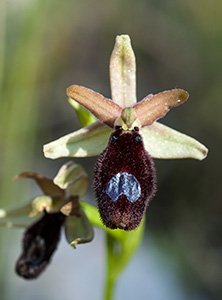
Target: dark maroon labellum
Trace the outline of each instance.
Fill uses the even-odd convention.
[[[135,229],[140,223],[149,201],[155,192],[156,180],[154,165],[152,160],[144,148],[143,142],[137,128],[131,131],[125,131],[118,127],[117,127],[111,136],[107,147],[100,156],[95,167],[95,172],[94,187],[97,199],[99,211],[104,225],[112,229],[120,228],[127,231]]]
[[[16,273],[20,276],[26,279],[33,279],[38,277],[48,264],[50,260],[52,255],[56,248],[60,237],[61,226],[63,225],[66,216],[61,213],[57,213],[51,214],[45,213],[43,217],[38,221],[30,227],[27,230],[24,235],[23,242],[23,252],[16,264]]]

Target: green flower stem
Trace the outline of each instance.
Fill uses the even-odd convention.
[[[115,259],[114,248],[116,243],[114,238],[110,235],[107,232],[106,236],[107,254],[107,263],[106,280],[104,292],[104,300],[112,300],[114,295],[114,292],[116,284],[117,276],[115,276],[115,274],[110,271],[112,267],[111,268],[113,261],[115,264]]]
[[[104,299],[109,300],[113,299],[113,295],[115,287],[116,282],[120,274],[126,266],[132,256],[140,244],[141,240],[143,236],[145,225],[145,218],[143,218],[140,226],[136,230],[128,232],[119,229],[113,230],[109,229],[103,225],[98,212],[97,208],[81,200],[81,204],[89,220],[93,225],[102,229],[106,231],[107,259],[107,266],[106,281],[104,293]]]

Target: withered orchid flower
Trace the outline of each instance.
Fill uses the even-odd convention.
[[[16,264],[15,270],[18,275],[26,279],[33,279],[39,276],[49,263],[53,254],[57,247],[60,237],[61,227],[65,226],[65,234],[68,242],[74,249],[77,244],[86,243],[92,240],[93,236],[93,229],[84,212],[79,202],[79,198],[85,194],[87,187],[88,176],[82,167],[72,162],[70,162],[62,166],[54,180],[49,179],[37,173],[27,172],[22,173],[15,177],[15,179],[26,178],[34,179],[42,191],[44,195],[36,197],[25,205],[18,208],[6,209],[0,209],[0,223],[9,227],[16,226],[27,227],[23,238],[22,249],[22,253]]]

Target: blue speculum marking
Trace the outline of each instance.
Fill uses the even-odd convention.
[[[124,173],[118,173],[112,177],[110,181],[107,184],[106,189],[106,193],[115,203],[120,196],[120,195],[124,194],[131,203],[132,203],[138,200],[138,199],[141,195],[141,188],[139,183],[135,176],[126,172],[122,172]]]

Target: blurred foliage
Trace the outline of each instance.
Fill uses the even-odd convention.
[[[221,83],[222,75],[222,22],[221,18],[222,4],[220,0],[178,1],[174,0],[158,1],[150,0],[92,1],[68,0],[64,1],[52,0],[10,0],[0,0],[0,137],[1,149],[0,190],[0,206],[20,202],[28,192],[28,185],[23,186],[11,183],[11,178],[22,171],[29,170],[44,172],[50,177],[62,162],[53,162],[44,158],[42,154],[42,145],[79,127],[77,119],[73,117],[73,110],[68,104],[65,89],[72,84],[80,84],[100,92],[110,98],[107,69],[116,34],[126,33],[130,35],[137,60],[138,99],[149,93],[154,93],[179,86],[189,91],[190,97],[187,103],[169,113],[163,123],[193,136],[208,146],[210,151],[207,159],[202,162],[189,160],[167,161],[156,161],[158,181],[158,191],[147,212],[147,227],[159,244],[164,253],[180,263],[180,272],[188,285],[204,294],[209,299],[222,299],[222,281],[221,277],[222,259],[222,205],[221,198],[222,177],[220,173],[222,136],[221,101],[222,87]],[[1,273],[5,267],[5,257],[11,242],[8,235],[3,237],[3,228],[0,228],[1,244],[6,246],[0,248],[1,265]],[[82,163],[90,167],[91,175],[94,161],[86,158]],[[1,275],[1,287],[8,286]]]

